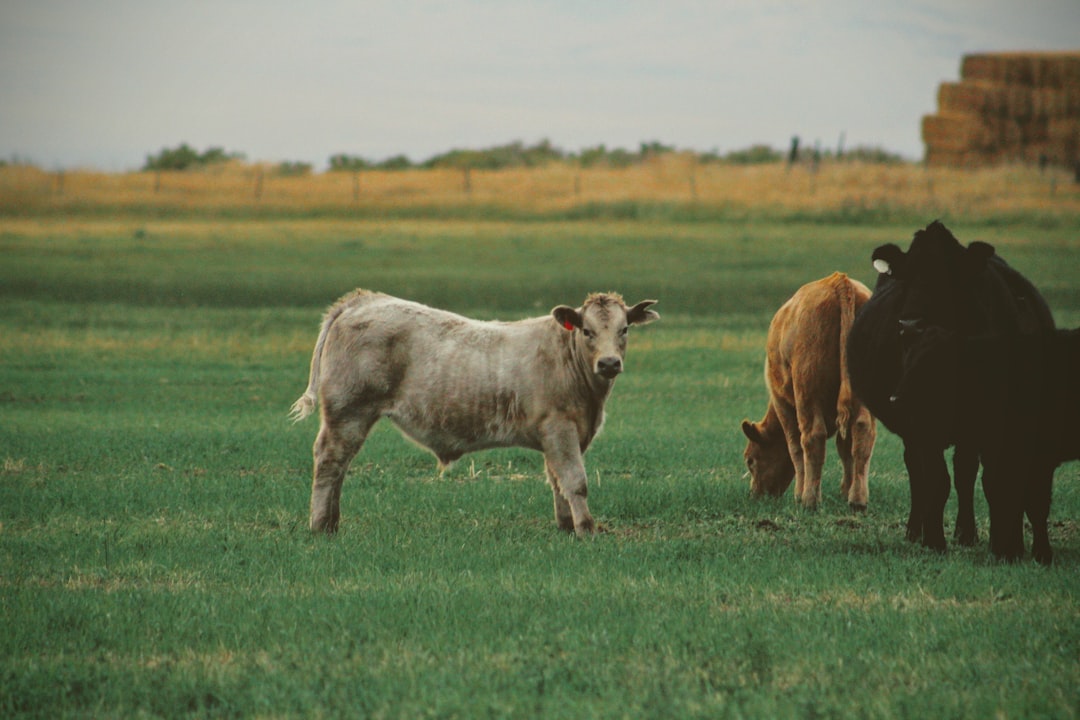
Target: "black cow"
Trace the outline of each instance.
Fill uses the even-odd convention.
[[[1022,525],[1025,512],[1033,526],[1033,554],[1040,562],[1049,563],[1052,556],[1047,530],[1053,472],[1060,463],[1080,458],[1080,329],[1028,334],[985,336],[962,339],[955,332],[913,321],[902,332],[902,378],[891,403],[903,413],[930,418],[941,427],[962,427],[985,459],[983,487],[991,509],[991,546],[1006,551],[1023,545]]]
[[[944,225],[936,221],[915,234],[907,253],[892,243],[876,248],[871,256],[879,277],[872,297],[858,313],[849,336],[849,370],[854,391],[887,428],[904,439],[904,458],[911,490],[911,509],[907,525],[907,539],[944,551],[946,545],[942,515],[949,493],[949,472],[944,459],[944,449],[954,444],[953,466],[958,498],[956,537],[963,544],[973,544],[977,537],[973,506],[974,484],[981,458],[985,478],[1003,477],[992,485],[1024,484],[1020,478],[1005,480],[1006,471],[991,452],[980,457],[980,445],[971,427],[913,409],[905,410],[905,403],[894,401],[903,377],[904,329],[918,325],[935,326],[963,338],[981,335],[1011,335],[1051,330],[1055,327],[1048,306],[1033,285],[996,255],[991,245],[976,241],[965,249]],[[1003,533],[991,540],[992,551],[999,557],[1012,559],[1023,555],[1023,542]],[[1002,388],[987,387],[988,406],[1000,407],[993,399]],[[1042,546],[1034,549],[1042,560]]]

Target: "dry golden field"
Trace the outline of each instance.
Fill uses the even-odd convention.
[[[928,168],[918,164],[869,164],[854,162],[824,162],[815,170],[808,166],[699,164],[694,156],[672,153],[626,169],[582,168],[559,162],[542,167],[497,170],[419,169],[396,171],[331,172],[294,177],[279,176],[268,166],[232,164],[199,171],[106,173],[87,171],[49,172],[26,166],[0,167],[0,214],[17,214],[93,211],[185,213],[359,213],[462,212],[589,216],[589,208],[626,206],[673,207],[700,212],[704,216],[755,211],[780,214],[856,216],[884,212],[925,216],[947,215],[977,218],[999,215],[1077,216],[1080,211],[1080,186],[1063,170],[1011,166],[974,170]]]

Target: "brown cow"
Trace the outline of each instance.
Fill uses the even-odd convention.
[[[409,438],[434,453],[442,470],[466,453],[488,448],[516,446],[542,451],[559,527],[583,536],[597,530],[587,507],[586,474],[582,456],[603,426],[605,402],[623,368],[629,325],[649,323],[659,318],[648,299],[628,308],[619,294],[590,294],[582,307],[555,306],[550,315],[514,322],[482,322],[379,293],[358,290],[335,303],[325,315],[313,354],[308,388],[291,408],[296,421],[311,413],[317,400],[321,408],[321,426],[315,444],[310,529],[332,533],[339,525],[339,501],[345,473],[375,422],[386,416]]]
[[[777,311],[770,325],[766,343],[765,379],[771,397],[765,418],[757,424],[744,419],[742,429],[749,440],[744,456],[751,475],[751,494],[781,496],[795,477],[795,496],[806,508],[816,507],[820,499],[820,487],[827,438],[837,435],[836,445],[844,467],[841,490],[854,510],[865,510],[868,500],[867,471],[876,435],[876,421],[851,391],[846,362],[847,337],[856,311],[871,297],[866,286],[838,272],[826,278],[805,285]]]

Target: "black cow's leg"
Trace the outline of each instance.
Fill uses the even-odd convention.
[[[954,536],[959,545],[972,546],[977,543],[978,534],[974,511],[974,488],[978,472],[979,458],[977,451],[969,445],[957,444],[953,457],[953,480],[957,494],[957,512]]]
[[[993,554],[997,559],[1011,562],[1021,559],[1024,553],[1023,524],[1025,506],[1023,490],[1018,491],[1020,478],[1012,471],[1009,464],[998,459],[984,460],[983,487],[990,511],[990,547]]]
[[[1052,491],[1052,485],[1054,468],[1036,468],[1025,485],[1025,506],[1028,519],[1031,524],[1033,534],[1032,553],[1035,560],[1041,564],[1048,565],[1052,563],[1052,551],[1048,534],[1048,520]]]
[[[904,457],[908,470],[912,496],[912,511],[908,526],[908,540],[918,539],[921,528],[922,545],[942,552],[946,550],[943,521],[944,507],[950,491],[948,470],[941,450],[931,446],[912,445],[906,444]],[[916,532],[913,537],[913,526]]]
[[[922,476],[921,470],[917,463],[917,455],[905,441],[904,458],[905,464],[908,472],[910,496],[910,507],[909,516],[906,527],[906,539],[910,542],[916,542],[922,538],[925,507],[925,502],[922,491],[923,484],[921,480]]]
[[[932,450],[927,453],[927,469],[928,489],[927,508],[924,523],[923,545],[944,552],[946,548],[943,519],[944,511],[950,492],[950,478],[943,451],[939,450]]]

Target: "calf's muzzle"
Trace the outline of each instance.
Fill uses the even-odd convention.
[[[607,379],[613,379],[622,372],[622,360],[616,356],[603,357],[598,360],[596,369],[597,373]]]

